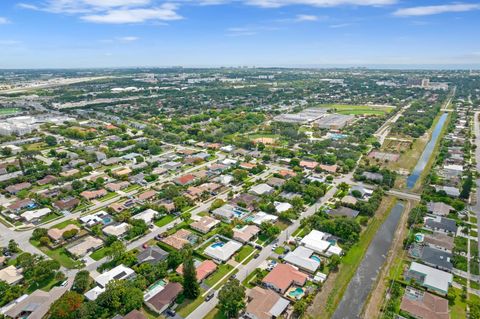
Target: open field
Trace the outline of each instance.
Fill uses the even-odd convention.
[[[4,115],[12,115],[17,113],[21,111],[20,110],[19,108],[0,108],[0,116],[2,115],[6,116]]]
[[[320,107],[334,109],[336,110],[336,113],[346,115],[378,115],[380,116],[389,113],[395,109],[394,107],[382,106],[355,105],[339,104],[323,104],[318,106]]]
[[[313,303],[308,312],[311,318],[330,318],[334,312],[342,298],[345,291],[363,258],[370,244],[378,230],[388,216],[396,201],[394,197],[388,196],[383,199],[376,213],[360,236],[358,243],[353,246],[342,259],[338,272],[331,273],[321,290],[314,299]]]

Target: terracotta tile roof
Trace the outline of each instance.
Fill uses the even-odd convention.
[[[449,319],[448,301],[445,299],[434,295],[427,292],[425,292],[422,297],[418,298],[412,296],[407,293],[403,296],[400,308],[404,311],[418,318],[427,319]]]
[[[278,264],[272,271],[265,276],[262,282],[266,284],[272,285],[277,288],[284,292],[294,283],[303,286],[305,283],[308,276],[297,269],[291,265],[287,264]]]
[[[196,271],[197,280],[200,281],[204,280],[207,277],[217,269],[217,265],[211,260],[205,260],[197,266]],[[176,270],[176,272],[182,275],[183,275],[183,264],[181,264]]]

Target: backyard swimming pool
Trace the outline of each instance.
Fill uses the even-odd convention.
[[[313,255],[309,258],[316,261],[320,263],[321,261],[320,257],[316,256],[317,255]]]
[[[289,292],[288,295],[293,298],[297,299],[301,298],[304,294],[305,292],[303,288],[297,287],[297,288]]]
[[[212,248],[217,248],[222,247],[226,244],[222,242],[217,242],[211,245]]]

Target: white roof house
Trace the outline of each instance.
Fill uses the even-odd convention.
[[[446,294],[448,293],[448,289],[451,284],[453,280],[453,274],[427,266],[416,262],[412,262],[410,266],[408,276],[415,274],[414,277],[418,277],[416,276],[419,275],[423,278],[423,283],[421,280],[417,281],[427,288]]]
[[[333,245],[331,245],[328,249],[326,253],[324,253],[328,256],[336,255],[340,256],[341,255],[343,250],[339,246]]]
[[[207,247],[204,251],[205,254],[215,260],[223,262],[229,260],[234,253],[239,250],[242,246],[242,244],[236,241],[232,240],[229,241],[223,244],[223,245],[219,243],[215,243]]]
[[[5,281],[8,285],[13,285],[17,283],[23,279],[23,269],[21,268],[16,268],[15,266],[11,265],[7,267],[0,270],[0,280]]]
[[[277,216],[263,212],[257,212],[253,217],[252,222],[257,225],[261,225],[264,222],[275,222],[278,218],[278,216]]]
[[[30,211],[27,211],[20,215],[27,221],[30,222],[30,221],[38,219],[46,215],[48,215],[51,211],[51,209],[49,208],[44,208],[40,209]]]
[[[101,274],[97,277],[95,279],[97,286],[84,294],[90,300],[95,300],[101,293],[105,291],[105,288],[110,281],[115,280],[123,280],[131,278],[136,274],[132,269],[122,264],[108,271]]]
[[[302,244],[306,247],[318,253],[324,253],[331,245],[331,243],[325,240],[322,239],[325,238],[326,234],[317,230],[313,230],[301,240],[301,244]]]
[[[106,226],[107,227],[103,228],[103,233],[107,234],[105,235],[110,235],[118,237],[123,235],[127,232],[130,227],[130,225],[124,222],[119,224]]]
[[[285,261],[295,266],[308,272],[313,273],[319,268],[320,264],[319,258],[312,258],[312,255],[314,255],[314,251],[308,248],[302,246],[298,246],[294,251],[288,253],[284,258]]]
[[[152,222],[157,214],[158,216],[158,212],[152,209],[148,209],[136,215],[132,216],[133,219],[144,220],[147,225],[152,223]]]
[[[284,212],[294,207],[289,203],[285,202],[274,202],[274,205],[277,212],[280,213]]]
[[[271,194],[274,190],[275,189],[267,184],[263,183],[264,184],[259,184],[251,187],[250,189],[250,193],[257,195]]]

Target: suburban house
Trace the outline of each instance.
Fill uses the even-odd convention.
[[[432,231],[455,235],[458,229],[455,220],[442,217],[438,216],[432,217],[428,216],[426,217],[425,218],[425,225],[424,227]]]
[[[414,318],[431,319],[449,319],[450,317],[448,306],[448,300],[437,296],[430,293],[418,290],[411,287],[407,287],[399,308]]]
[[[233,240],[228,240],[230,241],[224,242],[220,241],[208,246],[204,251],[205,254],[213,259],[218,262],[224,262],[230,259],[233,254],[239,250],[242,246],[242,244],[238,242]]]
[[[170,282],[159,292],[147,300],[145,300],[145,304],[146,304],[148,308],[155,312],[155,313],[160,314],[166,310],[175,301],[178,296],[183,290],[182,285],[176,282]]]
[[[208,259],[201,262],[196,260],[195,262],[196,274],[197,279],[200,283],[202,281],[215,271],[217,269],[217,265],[216,263]],[[183,276],[183,264],[181,264],[177,267],[176,272]]]
[[[190,227],[204,234],[208,233],[210,231],[217,225],[221,222],[216,219],[208,216],[202,216],[200,219],[190,224]]]
[[[167,259],[168,255],[168,252],[164,251],[164,250],[157,246],[151,246],[149,247],[148,247],[137,255],[137,259],[140,264],[144,263],[157,264]]]
[[[284,298],[283,298],[273,291],[256,286],[248,292],[248,303],[245,310],[245,317],[251,319],[270,319],[279,318],[285,311],[290,303],[290,301]]]
[[[453,274],[427,266],[413,261],[404,276],[407,281],[414,280],[419,284],[430,290],[442,295],[447,295],[449,286],[452,284],[453,278]]]
[[[244,243],[248,242],[253,238],[260,232],[260,228],[254,225],[246,225],[241,228],[234,227],[233,230],[233,239],[234,239],[242,243]]]
[[[135,277],[135,273],[132,269],[121,264],[112,269],[101,274],[95,278],[95,283],[96,281],[97,286],[86,292],[85,295],[89,300],[93,301],[97,299],[100,294],[104,292],[107,285],[110,281],[115,280],[126,280]]]
[[[103,246],[103,242],[101,239],[91,236],[86,236],[73,243],[69,245],[66,249],[70,254],[78,258],[82,258],[83,257],[90,252],[94,251],[98,249]]]
[[[271,271],[263,278],[262,282],[265,286],[283,294],[293,285],[300,286],[304,286],[308,277],[308,275],[300,271],[295,267],[289,264],[282,264],[280,263],[275,266],[272,271]]]

